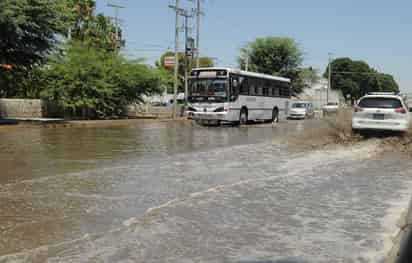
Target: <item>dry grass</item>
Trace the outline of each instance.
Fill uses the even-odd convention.
[[[328,126],[328,136],[332,138],[335,143],[343,144],[352,143],[360,141],[362,137],[356,134],[353,134],[352,129],[351,120],[352,122],[352,111],[348,109],[339,111],[336,115],[329,116],[324,119]]]
[[[381,142],[383,147],[388,150],[397,151],[399,151],[407,154],[412,157],[412,126],[407,133],[403,136],[396,136],[384,138]]]
[[[317,120],[319,123],[298,136],[289,139],[289,145],[298,147],[299,149],[306,150],[310,150],[322,148],[327,146],[338,145],[348,145],[353,144],[362,140],[362,137],[358,135],[352,134],[351,125],[351,120],[352,114],[350,110],[347,110],[336,113],[338,114],[331,115],[320,120]]]
[[[320,133],[329,138],[329,140],[336,144],[352,144],[371,138],[379,138],[382,146],[387,150],[395,151],[399,151],[407,154],[412,156],[412,126],[410,127],[409,132],[403,135],[390,133],[383,136],[378,134],[364,137],[357,134],[353,134],[351,127],[351,123],[352,113],[350,110],[344,110],[337,113],[337,115],[328,117],[324,119],[324,122],[327,123],[327,128]]]

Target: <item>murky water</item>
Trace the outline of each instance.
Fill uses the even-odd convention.
[[[412,182],[412,162],[394,153],[381,154],[377,142],[372,140],[353,147],[304,153],[289,150],[285,142],[286,136],[295,136],[309,129],[316,128],[318,124],[300,122],[234,128],[201,127],[182,122],[150,124],[111,128],[87,128],[31,129],[0,133],[0,262],[256,262],[280,262],[285,259],[294,262],[376,262],[384,256],[390,235],[396,230],[395,222],[409,201]]]

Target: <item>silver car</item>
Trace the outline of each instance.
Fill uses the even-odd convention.
[[[289,110],[288,118],[291,119],[301,119],[312,118],[314,117],[314,113],[313,104],[310,102],[303,101],[299,101],[297,102],[293,102]]]

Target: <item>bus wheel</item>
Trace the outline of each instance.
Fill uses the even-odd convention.
[[[243,108],[240,113],[239,121],[240,125],[246,125],[248,122],[248,115],[247,110]]]
[[[274,108],[276,109],[273,109],[272,116],[272,122],[274,123],[278,123],[279,121],[279,113],[278,109]]]

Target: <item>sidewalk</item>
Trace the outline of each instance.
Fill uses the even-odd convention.
[[[187,119],[183,117],[180,117],[173,120],[172,118],[164,119],[131,119],[109,120],[74,120],[52,119],[0,119],[0,129],[5,128],[3,129],[14,127],[12,128],[43,127],[49,128],[70,127],[98,127],[102,128],[109,127],[116,127],[123,126],[144,124],[153,123],[158,123],[176,121],[186,121]]]
[[[31,124],[40,125],[53,124],[64,123],[65,121],[64,119],[50,118],[9,118],[7,119],[0,119],[0,125],[22,125]]]

